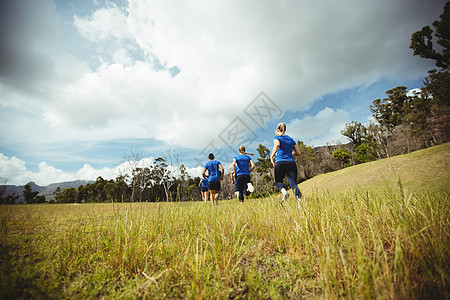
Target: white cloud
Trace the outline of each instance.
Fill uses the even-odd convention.
[[[154,163],[154,159],[152,157],[148,158],[143,158],[135,163],[125,162],[115,167],[110,168],[106,167],[99,169],[97,169],[88,164],[84,164],[82,168],[74,172],[67,172],[56,168],[44,162],[38,163],[39,170],[35,172],[28,170],[24,161],[16,157],[9,158],[1,153],[0,154],[0,178],[7,179],[7,184],[14,185],[22,185],[31,181],[32,181],[39,185],[44,186],[53,183],[71,181],[80,179],[83,180],[91,180],[95,181],[99,176],[107,180],[115,178],[122,174],[129,174],[132,167],[149,167]],[[187,170],[196,174],[197,170]]]
[[[25,166],[25,162],[13,156],[14,157],[9,158],[4,155],[0,153],[0,177],[6,179],[8,184],[15,184],[17,181],[22,183],[24,178],[27,178],[27,170]]]
[[[203,167],[201,166],[197,166],[199,167],[191,168],[186,168],[187,173],[193,178],[197,177],[201,177],[201,174],[203,170]]]
[[[101,42],[107,40],[121,40],[128,39],[129,35],[127,28],[127,21],[125,13],[115,5],[113,3],[111,7],[102,8],[95,11],[92,16],[85,18],[74,16],[74,25],[77,29],[77,30],[91,41],[96,42]]]
[[[91,179],[94,177],[79,177],[76,175],[85,175],[83,174],[73,174],[53,167],[44,162],[39,163],[39,170],[35,172],[28,170],[24,161],[14,156],[9,158],[0,153],[0,177],[6,179],[8,185],[23,185],[31,181],[43,186],[52,183],[68,181],[79,179]],[[95,180],[95,176],[93,180]]]
[[[374,82],[385,76],[421,76],[425,63],[412,57],[408,47],[410,35],[416,28],[416,17],[421,16],[417,10],[422,5],[418,0],[415,6],[404,7],[401,3],[348,1],[325,5],[321,2],[296,1],[265,5],[223,1],[211,3],[207,1],[193,5],[188,1],[175,4],[165,1],[152,1],[132,0],[125,11],[114,6],[100,9],[87,18],[75,18],[76,27],[92,41],[99,42],[112,39],[135,41],[148,59],[131,64],[131,56],[125,48],[117,49],[112,57],[116,64],[106,63],[100,68],[87,74],[80,80],[58,91],[64,100],[46,109],[47,119],[58,125],[86,129],[100,137],[119,138],[123,135],[141,135],[184,146],[197,148],[217,134],[217,128],[223,128],[263,89],[285,109],[304,109],[315,99],[327,93]],[[166,69],[176,65],[181,71],[174,79]],[[209,124],[202,137],[195,131],[204,124]],[[154,57],[158,58],[163,70],[156,70]],[[129,133],[118,129],[118,124],[123,128],[130,128]],[[383,15],[383,22],[379,22],[379,15]]]
[[[300,140],[311,146],[322,146],[328,144],[336,144],[345,140],[341,134],[341,130],[345,129],[345,124],[351,122],[351,117],[345,110],[334,110],[327,107],[313,116],[307,116],[302,119],[292,119],[287,126],[287,134],[297,140]]]

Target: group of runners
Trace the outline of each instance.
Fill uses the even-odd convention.
[[[297,167],[293,156],[301,156],[300,151],[296,143],[290,136],[286,135],[286,125],[283,123],[279,123],[276,128],[270,160],[274,168],[275,185],[281,194],[281,202],[284,203],[289,195],[283,183],[284,178],[287,177],[290,186],[298,202],[298,209],[301,210],[300,201],[302,196],[300,190],[297,185]],[[250,156],[254,153],[247,153],[244,146],[240,146],[238,155],[233,158],[232,171],[230,175],[231,179],[235,186],[235,194],[240,202],[244,202],[244,195],[248,196],[255,190],[250,181],[250,173],[256,167]],[[214,154],[210,152],[209,160],[204,167],[202,174],[202,178],[199,184],[201,191],[203,200],[207,203],[208,199],[207,193],[210,192],[210,200],[213,205],[218,204],[218,200],[220,191],[220,183],[224,178],[224,169],[221,163],[215,159]]]

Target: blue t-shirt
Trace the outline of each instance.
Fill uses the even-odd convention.
[[[277,136],[273,139],[275,140],[275,139],[279,140],[280,144],[280,146],[277,152],[275,162],[286,161],[295,161],[293,156],[292,154],[293,148],[296,143],[292,138],[287,135],[283,135],[281,136]]]
[[[241,155],[235,156],[234,159],[236,159],[236,176],[241,175],[250,175],[249,168],[249,164],[251,160],[251,159],[248,155],[242,154]]]
[[[204,178],[202,178],[201,181],[202,181],[201,186],[203,188],[207,188],[208,186],[208,180]]]
[[[213,182],[220,182],[221,173],[219,169],[220,162],[216,160],[215,160],[207,162],[205,166],[205,167],[209,172],[209,174],[208,181]]]

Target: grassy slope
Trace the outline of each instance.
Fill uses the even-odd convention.
[[[442,190],[450,192],[450,143],[436,146],[407,154],[354,166],[326,174],[322,174],[304,182],[299,185],[300,188],[305,195],[310,194],[313,190],[318,191],[341,192],[358,189],[373,191],[391,191],[399,188],[398,181],[400,179],[402,187],[409,192]]]

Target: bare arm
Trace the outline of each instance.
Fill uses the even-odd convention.
[[[275,157],[278,150],[280,146],[280,143],[278,139],[275,139],[274,142],[274,144],[270,158],[271,161],[273,166],[275,167]]]
[[[295,144],[293,148],[293,156],[301,156],[301,153],[299,149],[297,144]]]
[[[249,170],[250,172],[254,170],[255,166],[254,162],[251,160],[250,161],[250,169]]]
[[[232,171],[230,174],[230,178],[232,183],[234,183],[235,177],[235,171]]]
[[[222,165],[220,163],[219,167],[221,171],[221,176],[220,180],[223,180],[224,176],[224,169]]]
[[[204,168],[201,174],[203,178],[207,178],[206,174],[205,176],[206,168]]]

